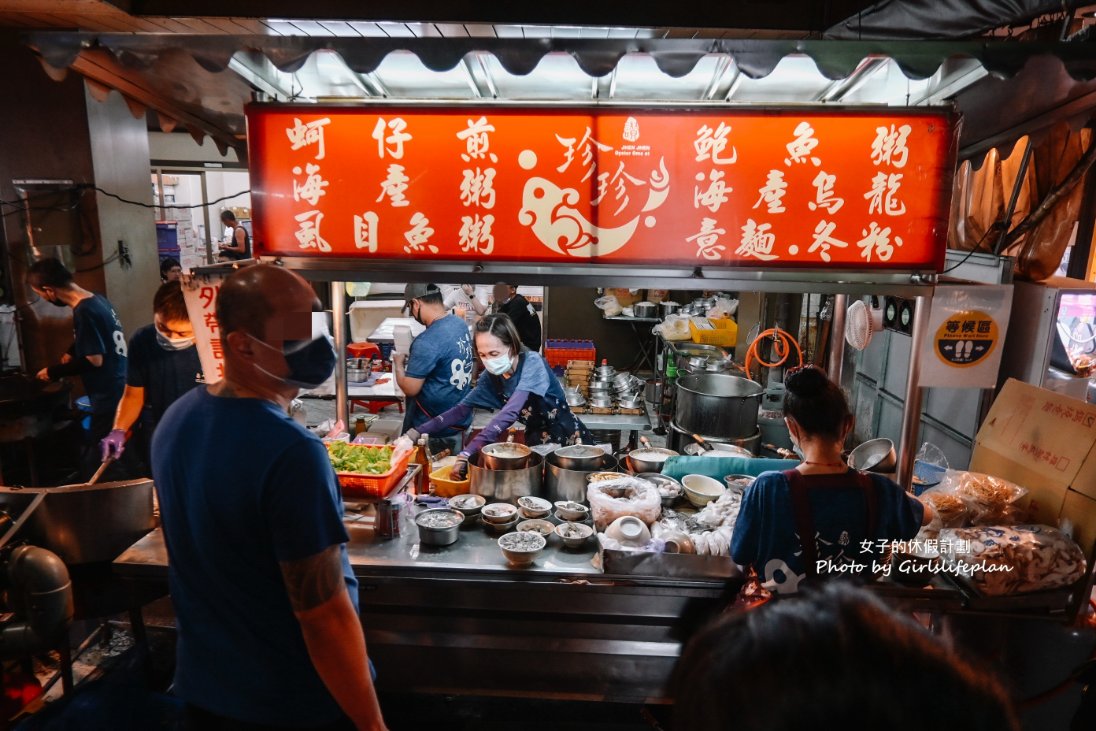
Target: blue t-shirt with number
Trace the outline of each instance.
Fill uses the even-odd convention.
[[[877,561],[885,555],[879,542],[910,540],[919,532],[924,511],[923,505],[894,482],[878,474],[870,475],[877,497],[877,525],[873,535],[868,535],[866,500],[850,469],[848,487],[841,486],[810,489],[808,493],[819,561],[829,560],[836,566]],[[762,583],[779,593],[795,593],[798,584],[806,575],[789,482],[784,473],[771,471],[761,474],[745,492],[731,541],[731,555],[736,564],[755,566]]]
[[[324,445],[273,403],[260,399],[216,397],[203,386],[189,391],[169,408],[153,436],[152,465],[169,559],[170,592],[175,609],[178,632],[175,691],[183,700],[216,714],[256,724],[279,726],[316,726],[335,721],[342,713],[312,665],[299,624],[293,612],[279,563],[297,561],[339,544],[345,585],[356,608],[357,586],[344,545],[348,539],[339,488]]]
[[[472,343],[468,326],[464,320],[453,315],[447,315],[433,322],[412,343],[405,371],[408,377],[424,380],[421,391],[415,396],[408,399],[404,422],[404,430],[418,426],[458,404],[470,388],[473,365]],[[472,422],[471,415],[450,429],[454,432],[461,432]]]
[[[100,295],[96,294],[77,303],[73,310],[74,342],[73,357],[78,359],[98,355],[104,357],[101,367],[87,369],[80,375],[90,402],[92,413],[98,414],[113,413],[124,391],[127,360],[127,344],[120,320],[108,300]]]

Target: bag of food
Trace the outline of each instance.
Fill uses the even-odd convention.
[[[649,526],[659,519],[661,512],[661,497],[655,484],[647,480],[629,476],[595,482],[587,486],[587,496],[596,530],[602,531],[616,519],[625,516],[635,516]]]
[[[1082,549],[1065,534],[1052,527],[1040,525],[1015,525],[1011,526],[986,526],[942,530],[939,536],[939,551],[947,571],[967,581],[983,595],[998,596],[1054,589],[1071,585],[1085,575],[1086,563]]]
[[[974,525],[1010,525],[1021,522],[1025,519],[1025,512],[1020,502],[1027,494],[1027,490],[1006,480],[981,473],[949,470],[940,488],[952,492],[965,502],[970,512],[970,522]]]
[[[930,506],[934,513],[934,518],[930,525],[937,530],[944,528],[959,528],[968,525],[971,511],[966,502],[956,494],[950,487],[938,486],[925,491],[918,497]]]

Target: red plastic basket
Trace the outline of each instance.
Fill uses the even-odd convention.
[[[404,452],[392,465],[389,471],[378,475],[370,475],[358,473],[337,472],[336,474],[344,497],[356,499],[370,498],[381,499],[387,496],[405,474],[413,449]],[[349,445],[353,448],[360,449],[393,451],[392,446]]]

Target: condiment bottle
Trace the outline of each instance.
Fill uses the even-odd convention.
[[[419,495],[424,495],[428,493],[429,487],[429,474],[431,461],[428,449],[427,437],[424,435],[419,438],[415,451],[412,457],[412,463],[419,465],[419,470],[415,478],[415,492]]]

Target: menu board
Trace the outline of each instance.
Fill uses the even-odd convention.
[[[943,263],[955,152],[955,117],[947,110],[695,109],[331,106],[303,105],[251,105],[247,108],[255,251],[260,254],[284,256],[635,265],[939,270]]]

